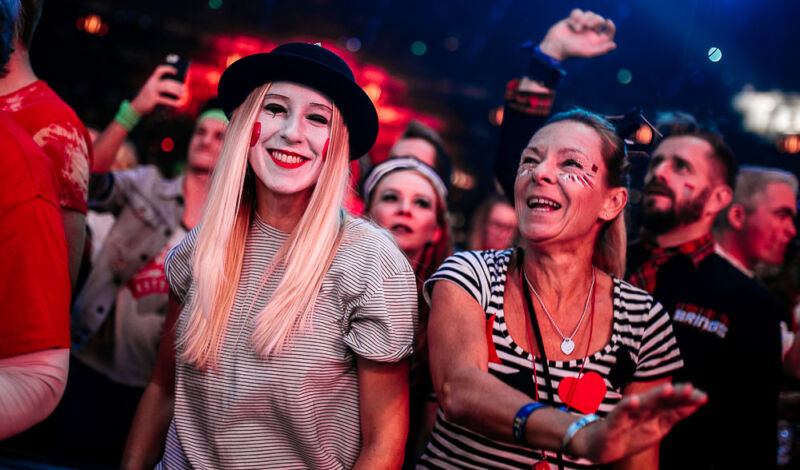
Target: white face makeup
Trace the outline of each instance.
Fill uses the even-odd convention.
[[[271,86],[264,100],[258,120],[261,126],[261,133],[255,145],[249,150],[248,160],[260,183],[268,191],[273,194],[290,195],[309,190],[316,184],[324,163],[324,155],[329,137],[333,106],[328,98],[313,89],[290,82],[275,82]]]
[[[590,162],[585,156],[576,153],[569,156],[569,160],[573,160],[569,164],[560,168],[557,173],[557,177],[565,183],[570,183],[579,185],[585,188],[590,189],[595,186],[595,179],[599,169],[597,165]],[[521,163],[518,169],[518,176],[525,177],[530,177],[536,166],[536,160],[529,160]]]
[[[568,240],[587,236],[596,225],[606,199],[608,189],[604,183],[604,163],[602,157],[602,139],[593,129],[584,124],[572,121],[561,121],[546,126],[534,135],[522,155],[515,185],[515,203],[521,235],[532,242]]]
[[[590,168],[590,170],[579,170],[572,168],[564,170],[560,170],[558,174],[559,178],[566,183],[572,183],[581,185],[585,188],[590,189],[594,187],[594,179],[596,176],[598,168],[596,164],[590,164],[587,160],[580,165],[585,168]]]

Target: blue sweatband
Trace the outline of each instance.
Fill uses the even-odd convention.
[[[547,405],[538,402],[534,402],[522,406],[517,412],[514,418],[512,429],[513,436],[516,442],[521,445],[525,445],[524,432],[525,425],[528,419],[533,412]]]

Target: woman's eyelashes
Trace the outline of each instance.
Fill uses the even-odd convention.
[[[572,158],[566,158],[562,164],[562,165],[566,167],[573,167],[580,170],[583,170],[584,166],[581,162],[576,159]]]
[[[381,195],[380,200],[382,202],[396,202],[398,199],[397,194],[393,192],[386,192]]]
[[[285,107],[281,105],[275,103],[265,104],[264,108],[267,112],[271,113],[273,117],[280,113],[284,113],[287,111]]]
[[[432,207],[432,201],[422,198],[416,198],[413,203],[420,207],[426,209],[428,209]]]
[[[288,113],[288,109],[284,106],[280,104],[274,103],[269,103],[264,106],[264,110],[269,113],[273,118],[280,114]],[[306,119],[313,122],[317,124],[326,125],[329,123],[329,118],[322,114],[314,112],[306,114]]]
[[[379,200],[382,202],[391,203],[395,203],[400,201],[400,195],[396,192],[390,191],[381,194]],[[416,197],[417,198],[412,198],[411,203],[416,206],[421,208],[428,209],[433,208],[433,201],[426,198]]]
[[[320,124],[327,125],[329,121],[326,117],[319,114],[312,114],[308,116],[308,119],[312,121]]]

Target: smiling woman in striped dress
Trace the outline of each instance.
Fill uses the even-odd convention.
[[[441,406],[429,445],[418,468],[595,468],[597,464],[627,457],[619,464],[625,468],[658,468],[657,444],[675,422],[693,412],[706,398],[689,386],[672,386],[670,376],[682,363],[668,314],[648,294],[622,281],[626,246],[623,210],[628,197],[625,186],[627,163],[624,145],[607,120],[581,109],[556,115],[532,137],[521,158],[515,186],[515,203],[522,246],[507,251],[460,252],[449,258],[425,285],[425,294],[433,302],[427,331],[432,378]]]
[[[401,465],[408,426],[408,357],[412,354],[417,313],[414,271],[388,235],[367,222],[347,215],[341,207],[348,179],[348,161],[367,152],[375,141],[378,127],[376,111],[366,94],[355,83],[351,70],[338,56],[317,45],[290,43],[268,53],[245,57],[228,68],[220,80],[219,97],[231,119],[201,225],[169,254],[164,268],[177,305],[168,315],[156,371],[137,412],[122,465],[126,468],[147,468],[163,454],[159,468],[391,469]]]

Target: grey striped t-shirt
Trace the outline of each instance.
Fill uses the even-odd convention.
[[[259,468],[301,469],[347,469],[354,465],[361,448],[358,380],[355,356],[383,362],[396,362],[412,354],[417,319],[417,296],[414,275],[405,257],[386,233],[362,220],[347,216],[342,243],[325,277],[309,326],[294,337],[291,347],[266,359],[256,353],[250,341],[256,313],[262,309],[276,287],[282,273],[280,268],[262,285],[262,277],[287,236],[254,216],[248,234],[241,278],[223,343],[218,367],[213,370],[200,370],[178,359],[176,365],[175,407],[162,463],[164,468],[250,469]],[[168,256],[165,268],[170,287],[187,302],[194,294],[191,265],[197,230],[193,230]],[[179,335],[187,329],[188,312],[183,310],[177,327]],[[176,354],[179,358],[183,350],[179,345]]]

